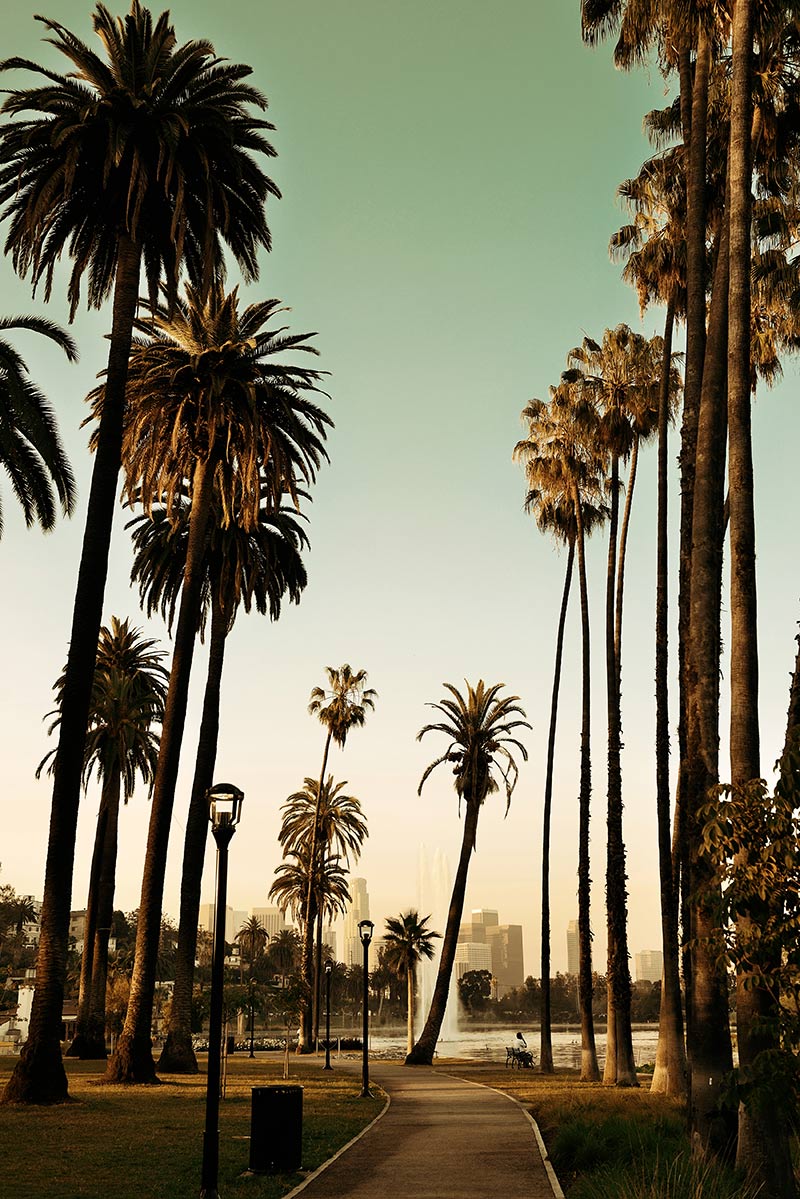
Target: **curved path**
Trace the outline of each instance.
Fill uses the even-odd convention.
[[[407,1199],[554,1199],[563,1195],[549,1164],[544,1163],[536,1126],[518,1102],[494,1090],[450,1076],[440,1067],[412,1067],[376,1062],[371,1065],[371,1077],[390,1094],[389,1110],[343,1153],[290,1193],[308,1199]]]

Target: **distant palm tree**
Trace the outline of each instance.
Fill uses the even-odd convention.
[[[452,697],[429,705],[443,716],[444,720],[422,727],[417,740],[432,731],[441,733],[451,740],[447,750],[425,769],[419,785],[418,794],[433,770],[442,763],[449,763],[455,777],[454,786],[460,802],[464,801],[465,813],[461,852],[455,878],[435,987],[428,1016],[419,1040],[406,1057],[406,1065],[431,1064],[445,1014],[465,896],[469,862],[475,849],[479,814],[485,799],[500,788],[493,771],[498,771],[502,777],[508,808],[518,775],[517,763],[507,746],[513,746],[527,761],[527,749],[511,734],[521,728],[530,728],[516,696],[499,697],[503,684],[487,685],[481,679],[475,687],[468,683],[465,697],[450,683],[442,684]]]
[[[238,293],[215,284],[206,298],[189,286],[172,314],[162,306],[151,318],[136,323],[142,335],[132,350],[124,443],[127,493],[148,511],[162,503],[172,519],[181,513],[187,488],[191,496],[184,577],[176,625],[170,683],[155,781],[137,934],[137,955],[127,1019],[106,1073],[110,1082],[148,1082],[155,1077],[150,1032],[155,982],[155,961],[170,827],[187,705],[191,668],[202,603],[206,549],[216,510],[220,527],[236,524],[247,534],[258,525],[263,506],[276,511],[286,495],[295,502],[326,456],[324,441],[331,421],[310,397],[317,394],[320,372],[280,361],[283,351],[315,352],[306,335],[291,335],[269,324],[281,310],[277,299],[254,303],[240,311]],[[102,407],[102,388],[92,398]]]
[[[84,756],[84,785],[96,770],[102,789],[91,868],[81,964],[79,998],[75,1034],[67,1053],[85,1059],[106,1059],[105,1002],[108,967],[108,945],[113,915],[120,797],[127,803],[134,791],[138,776],[148,788],[152,785],[158,749],[158,736],[153,727],[162,721],[168,674],[162,663],[166,653],[158,648],[155,640],[143,637],[141,631],[112,616],[110,626],[101,628]],[[56,682],[57,704],[48,732],[52,733],[60,725],[64,675]],[[52,771],[55,749],[44,758],[37,769],[37,778],[46,765]]]
[[[364,840],[369,835],[359,799],[340,793],[347,784],[344,780],[336,785],[330,774],[318,798],[318,780],[306,777],[303,790],[290,795],[282,807],[283,817],[278,839],[285,850],[310,847],[315,827],[317,832],[316,859],[323,867],[327,858],[333,854],[348,865],[358,860]],[[318,1031],[322,969],[322,920],[318,914],[316,920],[316,968],[314,972],[314,1041],[318,1040]]]
[[[159,1059],[160,1069],[173,1073],[197,1073],[197,1062],[192,1043],[192,995],[203,865],[208,832],[206,791],[213,781],[219,727],[221,686],[226,642],[241,604],[248,613],[253,606],[272,620],[278,620],[284,595],[297,604],[308,579],[300,554],[308,543],[299,512],[283,507],[274,512],[262,506],[259,524],[247,533],[235,522],[222,528],[219,513],[213,514],[206,554],[200,618],[201,637],[210,620],[208,666],[196,762],[185,829],[178,946],[167,1037]],[[171,630],[183,584],[189,530],[188,507],[186,503],[171,520],[163,504],[131,521],[135,554],[132,579],[138,579],[140,595],[149,615],[159,609]]]
[[[435,954],[434,940],[442,935],[426,928],[431,915],[420,917],[417,910],[411,909],[397,917],[386,918],[386,931],[384,935],[383,960],[387,968],[399,977],[407,979],[407,1053],[411,1053],[414,1046],[414,1018],[416,973],[419,962],[424,958],[431,960]]]
[[[250,115],[249,106],[265,109],[265,97],[245,82],[250,68],[221,59],[207,39],[179,45],[167,12],[156,19],[136,0],[127,17],[115,19],[104,4],[97,4],[91,21],[105,53],[101,57],[59,22],[40,17],[54,47],[68,62],[64,75],[17,56],[3,61],[2,69],[31,71],[43,80],[39,87],[6,90],[2,111],[11,118],[0,129],[0,217],[8,226],[5,249],[19,275],[44,284],[46,300],[50,295],[57,265],[65,252],[73,261],[67,290],[72,317],[79,306],[82,280],[88,279],[88,306],[99,309],[114,292],[103,411],[91,484],[65,678],[63,713],[56,763],[35,992],[28,1039],[3,1096],[7,1101],[61,1102],[69,1092],[59,1049],[74,853],[86,731],[120,467],[128,360],[143,268],[152,303],[163,278],[171,304],[182,268],[204,290],[223,267],[223,242],[229,247],[247,281],[258,277],[258,251],[271,243],[263,209],[268,196],[280,193],[252,156],[275,153],[263,134],[273,126]]]
[[[311,860],[308,845],[287,852],[275,871],[276,877],[268,892],[269,898],[275,900],[283,911],[289,910],[295,919],[304,924],[317,918],[332,920],[338,914],[343,914],[350,899],[346,872],[337,856],[326,856],[312,871],[310,865]],[[307,910],[309,877],[311,877],[311,913]]]
[[[74,478],[59,437],[56,421],[49,403],[30,378],[25,360],[5,337],[0,337],[0,402],[4,417],[0,425],[0,464],[9,476],[14,493],[22,508],[26,524],[29,528],[36,520],[45,532],[53,529],[56,519],[55,491],[65,515],[72,515],[75,501]],[[0,333],[18,329],[30,330],[50,339],[62,348],[70,362],[77,361],[77,350],[71,337],[50,321],[31,316],[0,318]],[[3,512],[0,504],[0,536],[3,530]]]
[[[316,715],[327,731],[317,791],[318,802],[322,798],[331,740],[343,749],[350,729],[363,726],[368,712],[374,708],[378,692],[366,686],[367,672],[362,669],[354,673],[346,662],[338,669],[327,666],[328,688],[313,687],[308,706],[309,714]],[[313,947],[314,925],[313,920],[303,928],[303,980],[306,990],[307,1002],[301,1014],[301,1034],[298,1046],[298,1052],[310,1052],[312,1029]],[[319,835],[317,814],[314,820],[310,845],[311,861],[315,859]],[[310,875],[306,911],[310,914],[313,910]]]
[[[236,935],[236,939],[240,947],[240,952],[246,947],[248,952],[249,970],[249,979],[252,980],[254,964],[256,960],[264,951],[269,941],[269,935],[258,917],[252,915],[240,929]]]

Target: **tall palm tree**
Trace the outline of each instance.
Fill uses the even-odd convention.
[[[73,261],[67,292],[72,316],[80,304],[82,280],[88,279],[88,306],[98,308],[114,293],[105,400],[98,436],[75,600],[65,681],[63,713],[55,771],[35,994],[28,1039],[3,1096],[7,1101],[59,1102],[69,1093],[59,1045],[68,940],[68,923],[83,754],[122,449],[122,429],[129,355],[142,266],[152,302],[163,277],[171,303],[182,267],[204,289],[221,268],[223,243],[229,247],[247,280],[258,277],[257,251],[271,243],[263,209],[267,196],[279,193],[252,155],[275,155],[263,133],[273,126],[250,115],[250,105],[263,111],[267,100],[245,81],[251,69],[219,58],[208,40],[178,43],[167,12],[156,19],[136,0],[128,16],[116,20],[102,3],[95,7],[92,24],[105,52],[100,56],[59,22],[40,17],[54,48],[68,60],[64,75],[17,56],[0,64],[3,70],[28,70],[44,80],[38,87],[7,90],[1,111],[10,118],[0,129],[0,217],[8,226],[5,248],[19,274],[43,285],[49,299],[57,262],[65,250]]]
[[[291,911],[293,917],[304,924],[310,919],[332,920],[337,915],[344,913],[351,898],[347,884],[347,873],[337,855],[326,855],[321,861],[318,855],[316,868],[312,869],[309,847],[307,843],[296,849],[285,851],[284,859],[275,870],[276,877],[268,892],[269,898],[275,900],[283,911]],[[311,912],[307,910],[309,877],[311,877]]]
[[[175,634],[173,658],[154,790],[137,931],[137,951],[126,1023],[106,1072],[110,1082],[149,1082],[156,1077],[150,1038],[158,933],[169,835],[195,640],[201,611],[206,547],[216,505],[222,528],[235,522],[247,533],[258,524],[263,502],[275,510],[287,494],[296,503],[304,483],[313,479],[325,454],[324,441],[331,420],[309,397],[318,391],[319,371],[280,362],[283,351],[315,352],[306,335],[291,335],[268,324],[281,309],[277,299],[254,303],[240,311],[237,289],[229,293],[215,283],[205,299],[190,286],[171,314],[163,307],[137,325],[141,334],[131,353],[125,435],[126,487],[130,498],[139,498],[147,511],[162,502],[171,518],[180,511],[185,491],[191,496],[185,568]],[[102,408],[104,396],[100,388],[92,399]]]
[[[569,354],[567,379],[590,389],[600,416],[598,432],[606,444],[610,461],[610,509],[608,562],[606,586],[606,678],[608,725],[608,822],[606,883],[608,936],[608,1034],[604,1081],[626,1086],[638,1086],[630,1022],[631,984],[628,960],[625,852],[622,827],[621,718],[621,654],[622,608],[625,552],[640,440],[650,437],[657,427],[659,379],[661,363],[660,346],[631,331],[627,325],[604,331],[601,344],[587,337]],[[624,515],[618,548],[620,464],[631,459]]]
[[[56,519],[56,495],[65,515],[72,515],[75,501],[74,478],[59,437],[56,421],[48,401],[30,378],[25,360],[6,337],[0,338],[0,405],[4,416],[0,425],[0,464],[9,476],[13,491],[21,506],[28,528],[36,521],[45,532],[53,529]],[[30,330],[48,338],[62,348],[70,362],[77,361],[77,351],[73,339],[56,325],[42,317],[0,317],[0,333],[20,329]],[[3,512],[0,504],[0,536],[3,530]]]
[[[455,777],[454,785],[460,806],[463,799],[465,809],[464,826],[459,864],[456,872],[433,996],[423,1032],[406,1058],[406,1065],[431,1064],[445,1014],[465,896],[469,863],[475,849],[480,809],[487,797],[500,789],[494,772],[500,773],[506,795],[506,813],[518,776],[518,767],[509,746],[517,750],[523,760],[527,760],[527,748],[513,735],[517,729],[530,728],[516,696],[498,696],[504,684],[486,685],[481,678],[475,687],[468,683],[465,697],[451,683],[442,684],[452,697],[427,705],[440,713],[443,719],[423,727],[418,734],[419,741],[429,732],[439,732],[449,739],[448,749],[426,768],[419,785],[418,794],[435,768],[443,763],[449,764]]]
[[[362,669],[354,673],[346,662],[339,669],[326,667],[328,688],[315,686],[311,692],[308,709],[310,715],[315,715],[327,730],[322,762],[316,793],[319,801],[323,793],[329,752],[332,741],[343,749],[350,730],[364,725],[367,713],[374,709],[377,693],[374,689],[367,687],[367,671]],[[303,980],[306,991],[306,1005],[301,1014],[301,1034],[298,1046],[298,1052],[311,1052],[313,965],[313,940],[314,928],[312,919],[303,926]],[[315,858],[319,833],[315,815],[310,844],[311,861]],[[312,910],[311,893],[311,876],[309,876],[309,891],[306,908],[310,915]]]
[[[90,874],[75,1035],[68,1050],[69,1056],[105,1060],[105,1005],[109,939],[113,915],[120,797],[127,803],[139,778],[149,789],[154,777],[159,738],[153,727],[162,721],[168,674],[162,663],[165,655],[153,639],[143,637],[141,631],[113,616],[109,627],[101,627],[84,755],[84,786],[96,772],[102,788]],[[60,725],[64,683],[63,674],[56,684],[57,704],[48,732],[52,733]],[[56,751],[51,751],[37,767],[37,778],[46,766],[52,771]]]
[[[582,688],[579,813],[578,889],[579,965],[579,996],[581,1023],[581,1080],[599,1081],[592,1008],[592,972],[590,906],[589,839],[591,788],[591,676],[590,635],[585,543],[589,528],[584,526],[584,514],[588,501],[593,512],[602,505],[606,462],[605,451],[597,435],[597,413],[589,397],[573,384],[563,382],[556,388],[551,388],[549,404],[533,399],[523,411],[522,417],[528,424],[528,437],[517,444],[514,454],[524,465],[527,477],[533,488],[544,487],[551,491],[563,493],[571,503],[571,515],[574,520],[579,579],[581,620]]]
[[[197,1063],[192,1043],[192,995],[202,874],[208,828],[206,793],[211,783],[216,759],[222,675],[226,642],[240,604],[249,612],[253,606],[274,621],[279,618],[284,595],[297,604],[307,580],[300,552],[309,544],[298,513],[284,506],[273,513],[263,506],[258,525],[247,533],[235,522],[223,528],[216,512],[207,545],[200,623],[201,637],[210,620],[208,666],[196,762],[185,829],[178,944],[173,993],[167,1036],[159,1061],[160,1069],[174,1073],[197,1073]],[[131,577],[139,582],[140,597],[150,615],[159,609],[171,630],[175,616],[184,576],[188,538],[189,508],[185,504],[173,522],[163,504],[129,522],[136,552]]]
[[[575,557],[576,529],[571,496],[556,479],[554,491],[549,463],[542,464],[544,469],[537,473],[535,462],[529,458],[526,480],[528,488],[525,503],[526,511],[534,514],[539,530],[552,535],[557,542],[569,546],[557,630],[546,766],[543,811],[541,920],[540,1067],[543,1073],[553,1073],[550,968],[551,957],[550,898],[550,839],[556,736],[565,628]],[[582,520],[585,534],[606,518],[607,511],[584,502]]]
[[[414,1046],[414,1015],[416,974],[418,965],[423,958],[430,960],[435,956],[434,940],[441,937],[439,933],[427,928],[431,916],[421,917],[416,909],[410,909],[396,917],[386,918],[386,931],[384,935],[383,960],[388,969],[401,979],[405,978],[407,982],[407,1054],[411,1053]]]
[[[680,983],[678,936],[678,872],[681,861],[673,862],[669,757],[668,626],[668,426],[672,418],[670,369],[675,322],[685,311],[685,195],[683,157],[672,149],[647,161],[635,179],[623,182],[618,192],[633,213],[633,221],[612,237],[610,250],[613,257],[626,259],[623,275],[637,290],[642,315],[652,302],[660,302],[666,309],[658,409],[657,542],[655,633],[655,679],[656,687],[655,750],[656,804],[658,833],[663,969],[658,1047],[651,1090],[684,1097],[688,1087]]]
[[[348,865],[358,860],[364,840],[368,835],[367,825],[358,799],[340,793],[347,782],[335,783],[329,774],[320,794],[318,780],[306,777],[303,790],[290,795],[282,807],[283,815],[279,841],[285,851],[312,846],[316,830],[315,859],[323,866],[327,857],[333,854]],[[314,1042],[318,1041],[318,1030],[322,960],[322,925],[321,912],[316,913],[316,967],[312,980],[313,986]],[[304,912],[313,912],[314,908],[307,895]],[[303,921],[304,933],[308,916]]]

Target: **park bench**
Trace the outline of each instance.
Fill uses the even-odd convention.
[[[534,1068],[534,1060],[533,1055],[527,1048],[527,1044],[521,1033],[517,1033],[516,1038],[518,1043],[510,1046],[506,1046],[506,1067],[511,1066],[511,1068]]]

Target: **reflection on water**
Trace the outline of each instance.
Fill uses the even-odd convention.
[[[437,1045],[437,1057],[467,1058],[505,1063],[506,1056],[505,1047],[513,1043],[517,1030],[522,1032],[538,1064],[539,1056],[539,1029],[515,1025],[460,1031],[451,1039],[440,1039]],[[553,1057],[555,1068],[580,1068],[580,1028],[576,1027],[552,1032]],[[634,1028],[632,1036],[636,1066],[654,1062],[658,1035],[657,1025]],[[405,1057],[406,1047],[404,1035],[371,1034],[370,1055],[379,1058]],[[597,1051],[601,1067],[605,1056],[606,1032],[596,1031],[595,1036]]]

